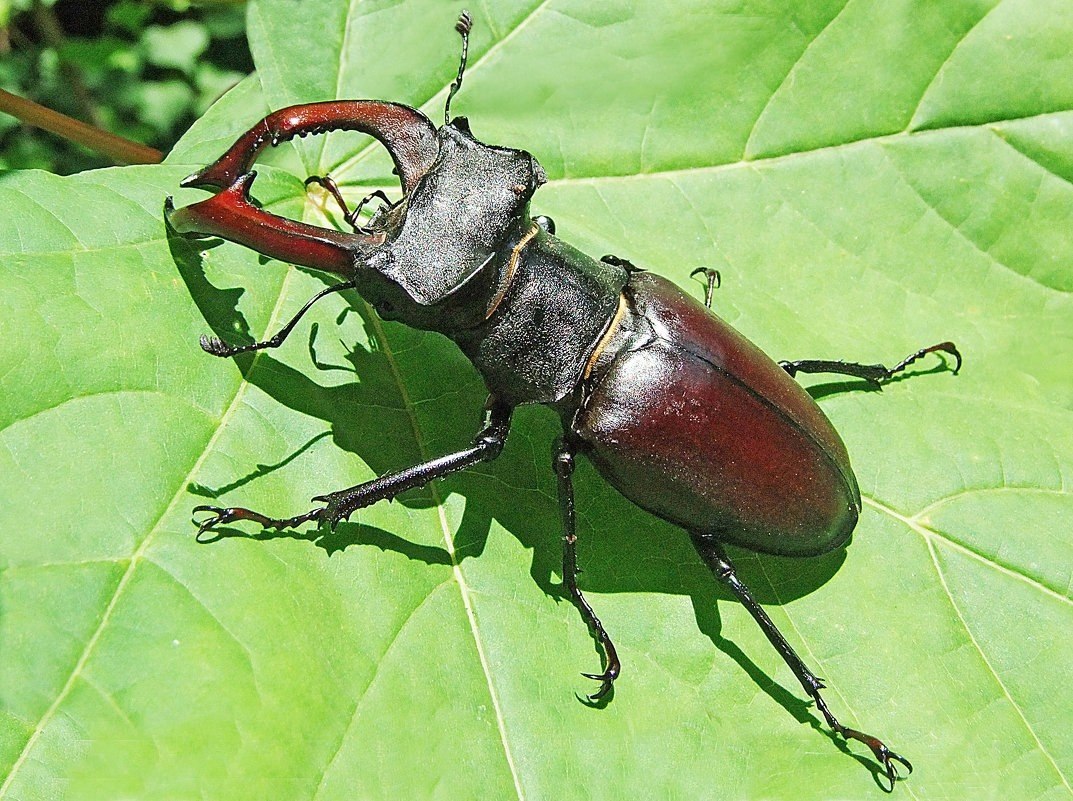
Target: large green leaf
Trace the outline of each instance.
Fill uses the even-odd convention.
[[[0,487],[0,798],[858,798],[881,795],[870,754],[855,744],[840,749],[747,613],[717,588],[681,532],[638,511],[584,467],[578,482],[583,587],[615,640],[625,665],[613,702],[599,710],[576,702],[599,659],[575,609],[557,597],[558,517],[549,461],[557,420],[544,409],[523,409],[500,461],[360,513],[332,535],[231,537],[195,544],[189,509],[214,497],[285,515],[308,508],[308,497],[465,445],[478,425],[483,392],[475,372],[445,339],[377,321],[360,300],[333,296],[279,352],[217,362],[196,347],[199,333],[261,337],[324,284],[315,274],[264,260],[238,246],[168,242],[160,216],[165,195],[271,107],[337,96],[401,99],[439,116],[458,50],[450,10],[434,0],[396,4],[263,0],[249,10],[258,74],[222,100],[159,167],[113,169],[64,179],[38,173],[3,176]],[[739,557],[743,574],[803,658],[829,682],[828,702],[845,723],[882,736],[917,767],[895,792],[914,798],[1071,798],[1073,774],[1073,338],[1073,7],[1071,0],[619,3],[543,2],[477,4],[470,68],[455,107],[483,140],[530,148],[551,175],[533,207],[556,218],[561,236],[597,255],[613,251],[701,293],[686,275],[698,263],[722,270],[717,310],[777,358],[897,359],[920,345],[953,338],[967,355],[961,376],[922,366],[878,393],[822,377],[809,382],[850,448],[866,507],[850,548],[817,560]],[[288,146],[257,180],[258,197],[279,212],[324,222],[321,199],[306,202],[300,178],[328,170],[354,194],[389,182],[388,164],[354,134]]]

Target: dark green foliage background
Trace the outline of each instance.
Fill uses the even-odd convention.
[[[0,0],[0,88],[123,136],[167,152],[179,137],[212,103],[247,74],[252,66],[245,36],[245,4],[220,0],[192,7],[184,0],[109,0],[90,2],[77,0]],[[65,175],[110,164],[107,158],[38,129],[25,126],[6,114],[0,114],[0,169],[38,168]]]
[[[228,244],[169,242],[160,216],[167,193],[183,204],[204,194],[175,187],[271,108],[334,97],[384,97],[423,106],[437,120],[456,63],[455,6],[429,0],[399,3],[263,0],[250,5],[248,31],[258,72],[212,107],[159,167],[111,169],[65,178],[30,171],[1,177],[0,343],[0,798],[532,798],[820,799],[882,797],[866,752],[831,739],[747,613],[718,591],[680,532],[636,510],[583,467],[578,485],[583,586],[618,644],[625,666],[613,703],[598,711],[576,702],[599,660],[575,610],[556,596],[559,528],[548,459],[556,421],[543,409],[523,409],[501,461],[359,514],[333,534],[226,536],[208,546],[194,543],[189,509],[213,497],[284,514],[306,509],[309,497],[465,444],[476,428],[484,392],[470,366],[442,338],[379,322],[359,299],[332,297],[280,351],[225,363],[198,350],[200,333],[261,337],[324,284],[322,278]],[[1070,799],[1073,768],[1073,298],[1073,4],[1067,0],[836,0],[667,3],[536,1],[476,5],[471,67],[456,106],[483,140],[530,148],[552,179],[533,201],[570,241],[596,255],[614,251],[699,293],[687,272],[702,263],[724,272],[716,309],[776,358],[896,359],[922,344],[953,338],[967,355],[959,377],[924,362],[913,377],[872,393],[822,376],[809,381],[849,447],[866,501],[862,520],[847,550],[815,561],[738,556],[745,575],[798,651],[829,682],[828,701],[845,722],[883,736],[917,766],[895,795],[923,799]],[[282,148],[257,177],[257,196],[273,210],[325,224],[323,196],[302,190],[305,174],[331,172],[354,197],[392,181],[384,160],[355,135],[336,135]]]

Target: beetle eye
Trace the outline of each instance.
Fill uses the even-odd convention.
[[[516,195],[521,196],[525,193],[526,189],[524,185],[520,184],[516,184],[511,187],[511,189]]]

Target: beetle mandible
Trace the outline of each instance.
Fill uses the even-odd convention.
[[[320,506],[284,520],[239,507],[197,506],[199,533],[242,519],[267,527],[286,528],[309,522],[333,527],[359,509],[500,455],[514,408],[523,404],[546,404],[558,412],[564,429],[553,456],[563,527],[563,584],[602,650],[603,672],[585,675],[601,683],[589,701],[606,699],[621,668],[614,644],[578,587],[572,475],[576,453],[584,453],[611,484],[635,504],[687,530],[701,558],[750,612],[834,731],[869,747],[893,788],[900,764],[911,772],[912,765],[877,738],[839,724],[819,692],[825,685],[801,660],[740,579],[723,546],[728,543],[762,553],[801,556],[819,555],[846,544],[861,511],[861,495],[842,440],[811,397],[793,379],[799,373],[833,372],[881,384],[927,353],[946,352],[961,366],[961,355],[950,341],[922,348],[894,366],[820,360],[775,362],[709,310],[718,272],[701,269],[709,281],[703,306],[667,280],[614,256],[592,259],[556,237],[550,218],[529,216],[529,200],[547,176],[531,153],[477,141],[464,117],[450,118],[450,104],[463,79],[472,18],[464,11],[457,24],[463,51],[439,129],[419,110],[397,103],[369,100],[331,101],[293,106],[270,114],[236,141],[218,160],[184,180],[182,185],[217,190],[213,197],[178,210],[166,199],[168,224],[180,234],[223,237],[277,259],[339,275],[344,280],[319,292],[271,339],[237,347],[203,336],[201,346],[219,357],[279,346],[310,306],[327,294],[354,288],[385,318],[448,336],[478,369],[490,392],[484,425],[467,449],[313,499]],[[351,211],[330,177],[310,176],[336,198],[353,233],[331,230],[272,215],[251,203],[252,165],[266,145],[334,130],[359,130],[381,141],[393,159],[404,194],[395,204],[378,192],[381,208],[363,225],[358,222],[363,203]]]

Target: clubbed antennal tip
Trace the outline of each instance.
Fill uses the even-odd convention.
[[[460,15],[458,20],[455,25],[455,29],[459,34],[464,36],[469,34],[472,29],[472,18],[467,10],[463,10]]]
[[[462,46],[460,62],[456,79],[451,85],[448,97],[445,105],[444,120],[446,125],[450,120],[450,107],[453,97],[461,87],[468,54],[468,41],[473,22],[471,15],[467,10],[463,10],[460,15],[455,25],[455,29],[462,38]]]

